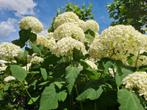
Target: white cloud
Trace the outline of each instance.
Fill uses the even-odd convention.
[[[16,26],[18,21],[16,19],[10,18],[6,21],[2,21],[0,24],[0,37],[4,37],[9,35],[10,33],[15,32],[16,32]]]
[[[36,5],[36,3],[32,0],[0,0],[0,10],[6,9],[5,10],[15,11],[15,14],[18,16],[27,15],[30,14],[28,15],[32,14],[30,15],[34,14],[34,8]]]

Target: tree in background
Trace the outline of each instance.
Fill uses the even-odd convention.
[[[139,31],[143,33],[145,33],[145,32],[147,28],[147,0],[114,0],[111,4],[107,5],[108,11],[111,19],[112,18],[115,20],[112,23],[112,25],[121,24],[126,24],[126,25],[128,24],[133,26]]]
[[[75,13],[79,16],[80,19],[84,20],[84,21],[89,19],[93,19],[92,8],[92,4],[91,4],[87,7],[84,5],[83,4],[81,8],[76,5],[72,4],[73,3],[69,3],[65,6],[64,10],[65,12],[70,11],[74,12]]]
[[[70,11],[75,13],[77,16],[78,14],[78,16],[80,19],[85,21],[89,19],[93,19],[94,17],[94,15],[92,13],[92,4],[90,4],[87,8],[86,5],[82,5],[81,9],[79,6],[72,3],[68,3],[65,7],[58,10],[56,16],[57,16],[62,13]],[[51,27],[47,30],[50,32],[53,32],[54,30],[53,26],[52,24]],[[54,20],[53,21],[52,23],[53,25]]]

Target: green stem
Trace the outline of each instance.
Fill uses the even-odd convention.
[[[97,110],[96,100],[95,102],[94,100],[94,110]]]
[[[77,97],[79,94],[79,92],[76,84],[75,86]],[[83,110],[84,110],[83,107],[83,106],[82,102],[79,102],[80,106],[80,109]]]
[[[138,51],[138,53],[135,64],[136,70],[138,70],[137,65],[140,54],[139,55],[140,51]]]
[[[33,100],[31,95],[23,83],[22,84],[22,85],[24,88],[31,101],[34,103],[34,100]]]

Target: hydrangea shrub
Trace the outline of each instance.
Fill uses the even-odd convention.
[[[93,20],[82,21],[74,12],[65,12],[57,16],[54,21],[54,31],[50,32],[46,35],[40,35],[40,33],[43,29],[43,25],[37,18],[29,16],[23,18],[20,22],[20,29],[19,33],[20,37],[10,43],[0,43],[0,109],[3,110],[111,110],[146,110],[147,108],[147,56],[147,36],[142,34],[129,25],[121,25],[111,26],[106,29],[100,34],[98,33],[99,29],[99,26],[97,22]]]

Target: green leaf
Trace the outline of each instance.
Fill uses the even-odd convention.
[[[40,106],[39,110],[48,110],[57,109],[58,107],[58,99],[54,84],[49,85],[51,86],[45,87],[45,88],[42,93],[41,96],[40,102]]]
[[[112,61],[108,61],[104,63],[103,64],[105,73],[108,74],[109,74],[109,68],[113,68],[114,66],[114,62]]]
[[[58,93],[58,101],[60,101],[64,102],[67,96],[67,92],[66,91],[62,91]]]
[[[95,37],[95,32],[94,32],[90,29],[88,29],[85,33],[85,37],[87,42],[90,43],[92,42]]]
[[[39,47],[36,47],[38,46],[30,42],[33,52],[38,54],[41,55],[41,51]]]
[[[22,82],[23,81],[24,81],[27,75],[27,73],[21,66],[17,65],[10,65],[10,70],[13,76],[18,80]]]
[[[48,74],[47,72],[46,69],[42,68],[41,68],[40,69],[41,73],[44,80],[47,80],[48,76],[47,78]]]
[[[37,37],[37,35],[36,34],[31,32],[29,36],[30,41],[32,42],[36,41]]]
[[[30,105],[37,101],[39,97],[40,96],[36,97],[31,97],[31,98],[28,102],[29,106]]]
[[[100,86],[98,90],[96,90],[92,88],[90,88],[81,93],[76,99],[76,100],[81,101],[83,101],[87,99],[91,100],[95,100],[99,98],[103,92],[102,86]]]
[[[3,100],[4,96],[4,91],[1,90],[0,93],[0,101]]]
[[[67,87],[70,94],[71,92],[73,87],[76,80],[76,79],[80,73],[81,69],[77,67],[72,66],[68,66],[66,69],[66,77],[65,77],[68,84]]]
[[[121,84],[122,82],[122,77],[118,74],[115,75],[115,81],[118,88]]]
[[[94,80],[98,80],[100,78],[101,74],[102,73],[96,72],[98,71],[90,68],[86,68],[85,74],[86,73],[89,79]]]
[[[55,81],[54,83],[60,90],[65,82],[61,82]]]
[[[118,88],[122,83],[123,78],[129,74],[131,74],[133,71],[127,68],[123,67],[120,67],[118,64],[119,68],[118,66],[117,71],[115,77],[115,81],[117,85]]]
[[[122,89],[118,91],[118,101],[120,104],[119,110],[145,110],[141,104],[139,99],[136,95],[136,94],[125,89]]]

